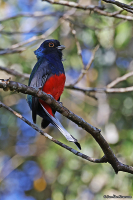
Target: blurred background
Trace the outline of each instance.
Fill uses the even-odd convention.
[[[36,58],[33,51],[37,49],[44,40],[39,40],[39,35],[46,34],[46,39],[54,38],[59,40],[61,44],[67,46],[64,51],[63,62],[65,68],[67,80],[66,85],[73,84],[79,76],[83,67],[83,63],[87,65],[91,58],[93,49],[99,44],[99,49],[96,51],[94,60],[91,67],[81,81],[75,85],[84,88],[89,87],[104,88],[111,82],[117,78],[133,70],[133,34],[132,21],[128,21],[111,17],[102,16],[93,12],[57,5],[53,5],[39,0],[4,0],[0,0],[0,49],[2,50],[10,47],[15,44],[28,40],[34,36],[37,36],[36,40],[21,46],[26,48],[21,53],[7,54],[0,55],[0,66],[16,70],[17,72],[30,74],[36,62]],[[38,133],[15,116],[3,108],[0,111],[0,200],[87,200],[98,200],[103,199],[103,195],[133,195],[133,179],[131,174],[120,172],[117,176],[109,164],[101,164],[91,163],[80,158],[53,143]],[[103,135],[120,161],[133,166],[133,92],[121,93],[93,93],[97,100],[79,91],[65,89],[63,94],[61,100],[65,106],[91,124],[101,129]],[[58,113],[56,115],[66,129],[75,137],[79,140],[82,148],[81,152],[86,154],[91,157],[100,158],[104,154],[91,135]],[[27,119],[32,122],[31,113],[26,100],[26,95],[14,92],[6,92],[0,89],[0,101],[23,115]],[[50,125],[45,131],[60,141],[74,148],[76,147],[67,141],[56,128]],[[11,75],[0,69],[0,78],[5,79],[11,77],[11,80],[17,81],[27,85],[28,79]],[[128,87],[133,85],[133,78],[131,77],[121,82],[115,87]],[[76,37],[81,46],[83,62],[78,54],[74,35],[72,33],[73,28],[76,32]],[[79,0],[82,5],[87,5],[91,4],[98,5],[98,1]],[[120,10],[118,7],[106,4],[107,11],[113,12]],[[38,116],[37,124],[40,128],[41,119]],[[10,19],[2,20],[20,14],[21,16]],[[39,17],[31,16],[31,14],[36,15],[43,15]],[[131,3],[127,0],[123,0],[124,3]]]

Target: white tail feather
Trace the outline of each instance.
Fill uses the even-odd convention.
[[[58,119],[49,114],[47,110],[41,105],[44,110],[48,116],[49,116],[52,121],[53,125],[55,125],[66,138],[68,141],[72,142],[76,142],[78,141],[69,134],[71,133],[68,133],[64,127],[62,125]]]

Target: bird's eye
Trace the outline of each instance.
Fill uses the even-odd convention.
[[[54,47],[54,43],[52,42],[50,42],[49,45],[49,47]]]

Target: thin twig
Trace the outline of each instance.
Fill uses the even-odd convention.
[[[112,166],[116,173],[118,172],[117,165],[118,161],[114,154],[109,145],[104,138],[100,133],[100,129],[97,128],[91,125],[85,121],[80,117],[76,115],[69,110],[63,106],[50,95],[47,94],[42,91],[35,88],[29,87],[20,83],[8,80],[1,80],[0,84],[0,88],[3,88],[6,92],[8,89],[26,94],[29,94],[33,96],[37,96],[39,98],[43,100],[47,103],[55,110],[56,110],[69,119],[85,130],[93,136],[93,137],[98,143],[102,149],[106,157],[107,159],[108,157],[108,161]]]
[[[91,57],[88,63],[85,67],[85,69],[81,70],[81,73],[77,79],[72,85],[74,85],[78,83],[84,76],[88,71],[89,69],[90,68],[95,56],[95,54],[99,47],[99,45],[97,45],[94,49],[92,53]]]
[[[39,132],[39,133],[47,138],[53,142],[66,149],[76,155],[84,159],[94,163],[102,163],[107,162],[107,160],[105,156],[104,156],[100,159],[95,159],[88,156],[66,145],[55,139],[51,136],[40,129],[34,124],[29,121],[25,118],[19,113],[18,113],[9,107],[5,105],[5,104],[0,101],[0,107],[2,107],[6,109],[12,113],[23,121],[30,126],[35,130]]]
[[[85,66],[83,60],[81,47],[79,42],[76,36],[76,31],[73,26],[74,25],[70,24],[71,30],[72,33],[75,39],[76,44],[77,48],[77,52],[80,58],[81,58],[82,64],[82,68],[85,69]]]
[[[129,16],[127,16],[119,14],[119,12],[123,12],[121,11],[119,11],[111,13],[101,10],[104,8],[102,7],[101,7],[93,5],[85,6],[78,3],[68,1],[62,0],[57,1],[55,0],[41,0],[44,1],[48,2],[52,4],[57,4],[65,6],[72,7],[79,9],[86,10],[90,10],[95,12],[101,15],[107,16],[109,17],[113,17],[126,20],[131,21],[133,20],[133,17]]]
[[[110,0],[103,0],[104,2],[109,3],[116,5],[121,8],[123,9],[126,8],[130,10],[133,10],[133,7],[124,3],[118,2],[120,1]],[[130,3],[132,3],[131,1]]]
[[[0,51],[0,53],[1,55],[6,54],[10,52],[11,53],[15,51],[17,51],[18,48],[22,46],[26,45],[32,42],[36,42],[35,41],[44,39],[54,32],[59,26],[61,24],[58,23],[56,24],[50,28],[43,34],[39,36],[34,36],[27,40],[13,45],[9,48],[2,51]]]
[[[112,87],[118,83],[118,82],[122,81],[131,76],[133,72],[130,72],[128,73],[123,76],[118,78],[114,81],[107,85],[107,87],[103,88],[90,88],[92,87],[87,88],[83,88],[77,87],[73,85],[66,85],[65,88],[68,89],[80,91],[87,95],[88,95],[93,98],[97,100],[97,98],[93,95],[89,93],[93,92],[102,93],[100,92],[112,93],[120,93],[129,92],[133,91],[133,86],[124,88],[110,88]],[[9,74],[20,77],[27,79],[29,79],[30,75],[31,74],[25,74],[25,73],[23,74],[14,70],[15,69],[11,69],[0,66],[0,70],[7,72]],[[111,85],[111,86],[108,85],[112,84]]]
[[[27,49],[23,47],[24,48],[13,49],[7,48],[9,49],[0,50],[0,55],[9,54],[20,53],[24,51],[25,50]]]
[[[113,87],[120,82],[121,82],[132,76],[133,76],[133,71],[130,72],[122,76],[117,78],[109,84],[108,83],[107,88],[112,88]]]
[[[0,34],[9,35],[9,36],[13,35],[22,34],[22,35],[29,34],[42,34],[45,32],[43,31],[13,31],[11,32],[2,30],[1,32],[0,30]]]
[[[31,74],[22,73],[15,71],[17,70],[7,68],[5,67],[0,66],[0,70],[4,71],[9,74],[23,78],[28,79],[29,79],[30,75]]]
[[[21,165],[24,161],[24,160],[20,155],[17,155],[13,156],[10,160],[6,162],[2,169],[0,171],[0,183],[15,169]],[[6,170],[8,165],[9,166],[11,166],[7,169],[9,170]],[[0,106],[3,107],[3,104],[2,106],[0,101]]]
[[[72,121],[84,129],[89,133],[92,135],[92,136],[97,142],[103,151],[105,156],[104,156],[100,159],[96,160],[89,157],[81,153],[54,139],[49,135],[41,130],[35,125],[30,122],[26,119],[20,114],[0,102],[0,107],[4,107],[5,108],[11,112],[33,128],[52,141],[66,149],[78,156],[91,161],[92,162],[107,162],[111,164],[111,165],[117,174],[119,172],[117,171],[122,171],[127,172],[133,174],[133,167],[124,164],[119,161],[118,160],[107,142],[101,134],[99,129],[93,126],[86,122],[80,117],[76,115],[56,101],[52,96],[45,93],[35,88],[29,87],[20,83],[11,81],[9,80],[1,80],[0,83],[0,88],[3,88],[6,92],[9,88],[12,91],[20,92],[26,94],[31,94],[29,95],[35,96],[43,100],[53,108]]]
[[[50,0],[41,0],[44,1],[48,2],[52,4],[57,4],[66,6],[80,9],[87,10],[95,10],[93,9],[97,8],[102,10],[104,8],[102,7],[101,7],[93,5],[86,5],[88,6],[80,4],[72,1],[58,0],[60,1]]]
[[[133,91],[133,86],[124,88],[106,88],[108,87],[102,88],[90,88],[92,87],[86,88],[82,88],[71,85],[67,85],[69,86],[65,86],[65,88],[75,90],[80,91],[87,95],[91,93],[92,92],[103,93],[101,92],[110,93],[122,93],[129,92]]]
[[[7,17],[3,19],[0,19],[0,23],[10,20],[21,17],[25,17],[40,18],[49,16],[58,17],[62,16],[64,13],[62,12],[56,12],[46,13],[39,11],[32,13],[27,12],[23,12],[18,14],[12,15],[14,16]]]
[[[32,42],[38,41],[39,40],[43,40],[53,33],[60,25],[60,23],[63,21],[59,21],[57,22],[51,27],[43,34],[38,36],[34,36],[25,41],[21,42],[18,43],[13,45],[9,48],[5,49],[2,51],[0,51],[0,55],[6,54],[9,53],[16,52],[19,50],[16,50],[22,46],[26,45]],[[61,18],[64,19],[65,19],[69,16],[73,14],[73,12],[69,11],[68,11],[64,13],[59,15],[58,17],[61,19]]]

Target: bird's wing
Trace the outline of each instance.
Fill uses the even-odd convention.
[[[49,77],[50,75],[49,65],[47,61],[48,60],[43,60],[43,62],[42,63],[38,63],[38,61],[34,68],[31,74],[31,78],[32,78],[29,82],[29,86],[37,88],[41,88],[40,89],[42,88]],[[39,99],[36,97],[32,96],[32,118],[34,123],[36,123],[36,117],[38,109],[39,103]]]
[[[73,142],[75,143],[77,147],[81,150],[81,147],[77,140],[78,139],[75,139],[71,134],[70,136],[70,132],[69,134],[64,127],[62,125],[59,120],[55,117],[54,117],[48,113],[46,109],[41,105],[46,114],[48,115],[51,120],[51,122],[54,126],[58,128],[58,129],[65,137],[68,141]]]

